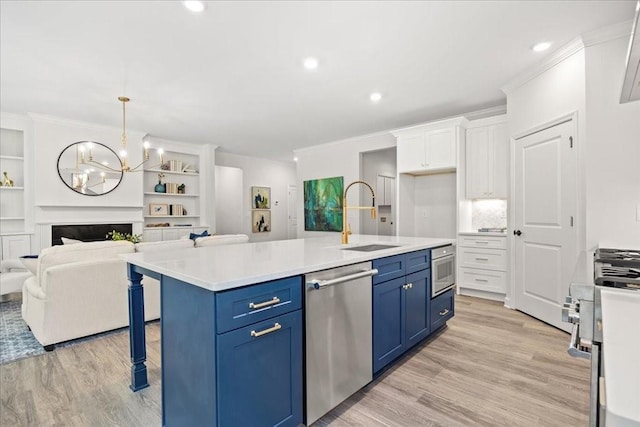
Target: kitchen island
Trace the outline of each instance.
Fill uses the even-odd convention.
[[[147,386],[142,275],[160,279],[162,290],[161,312],[162,338],[163,425],[212,424],[255,425],[256,420],[266,424],[297,425],[303,421],[303,371],[304,362],[302,341],[304,334],[302,282],[304,274],[369,261],[392,260],[404,270],[404,254],[414,253],[453,243],[454,239],[446,239],[353,235],[349,244],[341,245],[336,237],[313,238],[187,249],[188,250],[129,254],[125,256],[129,264],[130,302],[131,387],[135,392]],[[430,276],[424,282],[423,305],[428,305]],[[357,248],[372,244],[386,245],[386,247],[368,252]],[[451,300],[450,309],[443,309],[443,313],[453,314],[451,290],[445,297]]]

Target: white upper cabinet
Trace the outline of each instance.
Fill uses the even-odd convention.
[[[381,175],[378,175],[377,178],[376,201],[376,205],[380,206],[395,205],[395,178]]]
[[[505,115],[494,118],[472,121],[467,129],[466,146],[466,199],[506,199],[508,194],[509,137]]]
[[[457,166],[457,148],[463,135],[464,125],[468,122],[463,117],[397,130],[391,133],[397,137],[397,167],[399,173],[423,174],[453,171]]]

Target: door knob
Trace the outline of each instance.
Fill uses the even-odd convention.
[[[514,230],[513,234],[517,236],[519,236],[523,233],[519,230]]]

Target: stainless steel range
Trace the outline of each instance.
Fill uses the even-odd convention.
[[[598,248],[594,251],[586,252],[582,254],[577,266],[570,288],[570,296],[566,298],[563,311],[563,321],[572,323],[573,327],[568,351],[571,356],[591,359],[590,416],[590,426],[605,426],[606,420],[604,407],[606,403],[603,393],[604,382],[603,353],[604,349],[601,296],[601,290],[607,288],[616,288],[633,292],[640,292],[640,250]]]

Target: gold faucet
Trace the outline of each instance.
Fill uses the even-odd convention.
[[[376,220],[375,199],[375,194],[373,189],[370,184],[366,182],[361,180],[357,180],[349,184],[346,188],[344,192],[343,199],[343,221],[342,240],[342,244],[348,244],[348,236],[351,232],[347,224],[347,213],[348,209],[371,209],[371,218]],[[372,195],[372,207],[367,207],[358,206],[348,207],[347,204],[347,193],[350,187],[355,184],[363,184],[367,186],[370,190]]]

